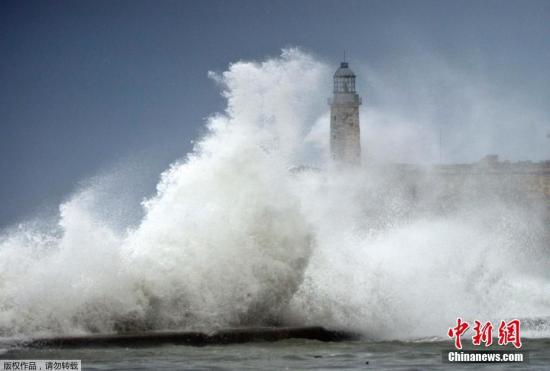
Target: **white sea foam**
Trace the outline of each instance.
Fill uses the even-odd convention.
[[[453,191],[452,206],[446,206],[447,192],[436,176],[424,175],[418,192],[411,194],[412,180],[386,166],[368,163],[360,169],[341,169],[326,165],[322,171],[288,171],[291,166],[326,154],[326,143],[319,139],[327,124],[325,93],[331,70],[312,56],[292,48],[279,57],[260,62],[237,62],[221,75],[212,75],[221,85],[228,103],[226,111],[208,119],[208,134],[198,142],[193,153],[163,173],[155,194],[144,203],[144,219],[122,232],[95,212],[97,200],[93,184],[61,205],[58,227],[51,230],[27,226],[4,232],[0,240],[0,336],[100,332],[129,329],[183,329],[279,323],[314,324],[358,330],[375,338],[403,338],[441,336],[458,316],[471,319],[532,318],[550,314],[549,256],[543,214],[535,205],[509,202],[503,197],[470,197],[467,186]]]

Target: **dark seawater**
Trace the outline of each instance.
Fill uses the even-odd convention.
[[[157,347],[135,348],[91,348],[69,349],[13,349],[0,354],[0,359],[82,359],[83,370],[183,370],[218,369],[253,370],[257,369],[270,370],[330,369],[361,370],[470,370],[474,369],[497,370],[507,369],[528,370],[550,370],[550,339],[523,339],[523,350],[529,352],[529,362],[521,364],[448,364],[442,362],[442,351],[451,349],[451,345],[448,341],[440,342],[381,342],[357,341],[331,343],[303,340],[289,340],[271,343],[251,343],[234,345],[198,347],[169,345]]]

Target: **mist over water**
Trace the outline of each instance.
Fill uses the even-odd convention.
[[[227,100],[227,110],[208,119],[208,133],[196,143],[195,151],[163,172],[155,194],[143,202],[143,218],[122,228],[100,212],[108,208],[93,182],[61,206],[57,228],[46,228],[31,223],[4,232],[0,239],[0,337],[155,329],[213,329],[221,327],[282,324],[311,324],[355,330],[375,339],[406,339],[444,335],[458,315],[468,320],[538,319],[550,316],[550,262],[547,209],[542,200],[517,196],[512,185],[489,179],[482,184],[450,184],[429,168],[425,172],[404,171],[388,163],[389,158],[365,159],[363,168],[339,168],[326,161],[328,140],[323,139],[328,127],[326,97],[330,91],[331,67],[298,49],[288,49],[278,57],[259,62],[236,62],[221,74],[210,74],[220,85]],[[365,116],[384,120],[372,123],[363,115],[362,127],[382,125],[392,112],[371,113]],[[530,331],[529,336],[548,336],[548,325],[543,321],[539,329]],[[301,163],[315,163],[323,169],[290,170]],[[367,143],[376,141],[376,130],[365,130],[371,135]]]

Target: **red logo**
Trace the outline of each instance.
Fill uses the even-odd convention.
[[[493,330],[493,326],[490,321],[487,322],[482,326],[480,321],[475,320],[474,332],[476,332],[472,338],[472,343],[475,345],[479,345],[483,342],[485,345],[487,347],[491,345],[493,341],[492,330]]]
[[[509,343],[513,344],[517,348],[521,348],[522,344],[520,334],[520,321],[516,319],[506,322],[501,320],[498,330],[498,344],[503,346]],[[489,321],[483,323],[475,319],[473,328],[474,334],[472,337],[472,345],[480,346],[483,343],[487,347],[493,343],[493,324]],[[461,337],[470,327],[469,322],[464,322],[461,318],[457,318],[457,326],[448,329],[448,336],[455,341],[455,347],[458,349],[462,349]]]
[[[462,349],[461,338],[462,334],[469,328],[469,324],[466,322],[462,322],[462,318],[457,318],[457,326],[448,330],[448,336],[451,338],[455,338],[455,347],[458,349]]]
[[[498,345],[506,345],[511,342],[516,348],[521,348],[522,344],[521,345],[520,332],[520,321],[516,319],[512,320],[507,323],[505,321],[501,321],[498,330],[498,338],[499,336]]]

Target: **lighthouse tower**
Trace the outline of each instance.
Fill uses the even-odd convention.
[[[340,66],[334,74],[334,80],[333,97],[329,99],[329,104],[331,108],[330,131],[330,146],[332,158],[335,162],[349,164],[360,164],[361,158],[360,133],[359,108],[362,102],[361,98],[356,94],[355,83],[355,75],[349,67],[347,62],[342,62]]]

